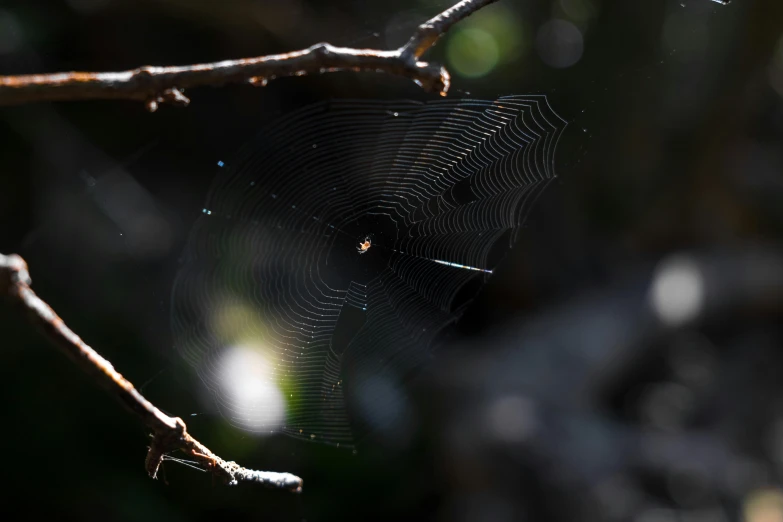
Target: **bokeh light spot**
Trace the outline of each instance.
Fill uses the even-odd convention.
[[[488,409],[488,416],[489,426],[496,438],[504,442],[517,443],[525,440],[532,436],[538,426],[537,414],[534,404],[527,397],[512,395],[502,397],[493,402]]]
[[[233,411],[232,418],[244,429],[266,434],[281,427],[285,417],[285,402],[282,394],[273,381],[274,368],[265,355],[262,345],[237,345],[226,350],[219,363],[219,381],[223,394],[230,402],[226,406]]]
[[[453,70],[458,74],[465,77],[476,78],[484,76],[494,69],[498,62],[499,56],[498,44],[492,34],[482,29],[476,28],[467,28],[459,31],[449,40],[447,50],[447,58]]]
[[[553,19],[542,25],[538,32],[536,40],[536,48],[541,59],[549,66],[555,68],[566,68],[574,65],[581,59],[584,49],[583,36],[579,29],[571,22],[560,19]]]
[[[389,375],[366,375],[359,378],[361,392],[357,396],[357,404],[362,413],[362,418],[366,420],[381,437],[385,443],[401,447],[407,444],[413,429],[413,418],[409,401],[399,384]]]
[[[674,326],[692,319],[700,313],[704,299],[704,286],[703,277],[696,263],[686,258],[674,258],[665,261],[660,265],[654,277],[650,297],[652,309],[660,320],[666,324]]]
[[[460,25],[458,29],[447,36],[446,51],[449,67],[455,74],[469,78],[477,78],[488,74],[499,65],[516,61],[523,56],[529,47],[529,29],[525,22],[516,15],[514,11],[497,3],[488,9],[477,12]]]
[[[743,517],[744,522],[783,522],[783,492],[777,489],[764,489],[751,493],[744,502]]]

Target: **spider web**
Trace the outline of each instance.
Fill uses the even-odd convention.
[[[173,289],[172,316],[175,345],[214,394],[221,412],[234,425],[252,432],[276,432],[348,447],[368,432],[397,424],[405,419],[405,399],[397,391],[402,381],[429,359],[445,327],[456,320],[515,239],[531,203],[554,176],[554,153],[565,122],[554,113],[544,96],[511,96],[492,101],[469,100],[417,102],[331,101],[301,109],[270,126],[233,161],[221,166],[204,208],[191,233]],[[360,246],[367,240],[371,246],[362,252]]]

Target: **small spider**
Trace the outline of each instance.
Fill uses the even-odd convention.
[[[370,236],[366,236],[363,242],[360,242],[358,246],[357,245],[357,250],[359,254],[363,254],[367,252],[372,245]]]

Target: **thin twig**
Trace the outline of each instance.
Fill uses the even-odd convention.
[[[248,83],[262,87],[271,80],[284,76],[298,76],[339,71],[382,72],[410,78],[427,91],[447,95],[450,83],[449,72],[439,64],[418,61],[422,54],[435,44],[437,40],[455,24],[477,10],[498,0],[463,0],[420,26],[406,44],[395,50],[358,49],[334,46],[327,43],[319,43],[303,50],[259,57],[183,66],[145,66],[126,71],[102,73],[76,72],[11,76],[0,76],[0,105],[13,105],[34,102],[62,100],[119,99],[143,101],[149,111],[155,111],[162,102],[186,107],[190,101],[184,94],[185,89],[205,85],[218,86],[230,83]]]
[[[139,418],[152,432],[152,439],[146,459],[146,471],[154,479],[165,454],[178,449],[193,458],[198,464],[230,485],[242,482],[254,482],[268,487],[285,489],[297,492],[301,491],[302,479],[289,473],[264,472],[246,469],[233,462],[224,460],[216,455],[189,434],[183,420],[177,417],[169,417],[141,395],[130,382],[114,369],[111,363],[101,356],[70,329],[48,304],[38,297],[30,287],[31,282],[26,262],[18,255],[0,255],[0,294],[8,296],[25,310],[31,323],[41,331],[53,343],[105,389],[119,399],[122,404]]]

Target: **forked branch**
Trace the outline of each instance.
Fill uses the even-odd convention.
[[[284,76],[298,76],[339,71],[382,72],[410,78],[427,91],[446,95],[450,85],[449,72],[439,64],[418,60],[444,34],[456,23],[481,8],[498,0],[463,0],[420,26],[406,44],[395,50],[355,49],[320,43],[303,50],[273,55],[183,66],[145,66],[121,72],[75,72],[13,76],[0,76],[0,105],[9,105],[58,100],[119,99],[143,101],[149,111],[155,111],[162,102],[186,107],[190,101],[184,94],[185,89],[201,86],[218,86],[231,83],[248,83],[259,86],[266,85],[268,81]]]
[[[31,283],[26,263],[20,256],[14,255],[7,256],[0,254],[0,294],[8,296],[26,311],[29,321],[43,333],[56,346],[141,420],[152,433],[152,440],[146,459],[146,471],[154,479],[165,454],[175,450],[181,450],[195,460],[200,466],[209,471],[226,483],[232,485],[242,482],[254,482],[269,487],[300,492],[303,480],[293,474],[249,470],[217,456],[188,433],[185,423],[178,417],[173,418],[165,414],[140,394],[131,383],[115,370],[111,363],[100,355],[69,328],[47,303],[40,299],[30,287]]]

